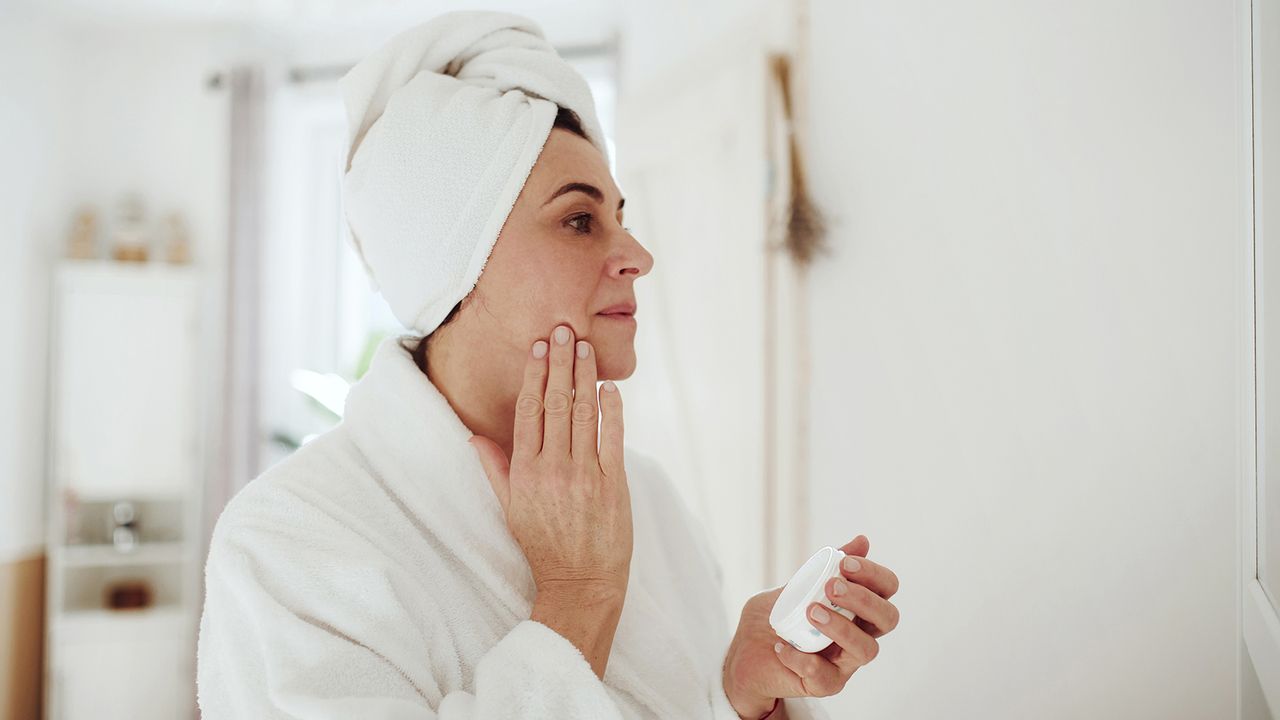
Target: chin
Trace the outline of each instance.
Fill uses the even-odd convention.
[[[629,345],[624,349],[609,349],[598,352],[597,377],[598,381],[610,380],[619,381],[627,379],[634,373],[637,363],[634,348]]]

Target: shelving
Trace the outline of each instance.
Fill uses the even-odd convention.
[[[63,494],[65,529],[63,543],[71,547],[86,545],[108,545],[112,543],[111,528],[113,524],[111,512],[114,505],[126,499],[133,506],[137,521],[137,538],[139,543],[156,543],[181,542],[184,536],[182,500],[178,496],[154,497],[139,500],[136,495],[124,492],[112,500],[99,497],[87,500],[82,497],[67,497],[69,491]]]
[[[50,388],[48,566],[46,656],[46,704],[48,718],[194,718],[195,639],[200,605],[202,467],[197,393],[199,289],[197,271],[189,266],[66,260],[55,270]]]
[[[138,545],[134,551],[122,552],[113,545],[107,544],[89,544],[68,546],[63,549],[62,563],[64,567],[97,566],[127,566],[181,562],[187,545],[181,542],[153,542]]]

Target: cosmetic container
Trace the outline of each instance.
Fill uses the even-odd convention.
[[[769,618],[770,624],[780,638],[802,652],[815,653],[825,648],[833,642],[808,617],[809,604],[818,602],[830,610],[852,620],[856,617],[850,610],[836,606],[826,595],[825,587],[828,580],[841,575],[840,564],[846,554],[837,548],[826,546],[814,553],[796,572],[787,583],[775,602]]]

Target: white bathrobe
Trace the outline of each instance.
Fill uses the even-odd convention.
[[[702,530],[654,459],[626,448],[625,457],[633,508],[634,546],[629,586],[603,682],[572,642],[530,617],[535,592],[528,564],[511,533],[462,422],[394,336],[381,343],[367,374],[351,389],[343,421],[252,481],[230,501],[215,526],[206,567],[206,595],[198,644],[198,697],[205,720],[286,718],[439,719],[445,720],[539,718],[610,720],[638,718],[738,720],[721,687],[721,667],[732,632],[720,596],[720,570]],[[790,715],[796,719],[828,717],[813,698],[785,700]]]

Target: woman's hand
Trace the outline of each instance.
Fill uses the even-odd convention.
[[[561,324],[552,334],[551,344],[539,339],[527,355],[523,385],[516,403],[512,455],[509,461],[496,442],[478,435],[471,438],[503,510],[510,530],[528,560],[539,597],[552,596],[579,601],[594,598],[616,600],[620,607],[628,583],[633,543],[630,495],[623,459],[623,409],[619,391],[609,381],[596,393],[597,370],[594,348],[586,341],[575,342],[571,328]]]
[[[806,696],[828,696],[840,692],[856,670],[874,659],[879,651],[878,638],[893,630],[899,622],[898,609],[887,600],[898,591],[898,577],[887,568],[865,559],[870,540],[860,535],[840,549],[859,562],[860,568],[852,571],[841,565],[841,576],[827,581],[826,594],[834,604],[852,611],[856,618],[852,622],[840,614],[824,610],[826,623],[814,618],[813,611],[823,607],[818,603],[811,603],[806,616],[810,623],[835,641],[819,653],[803,653],[781,640],[769,624],[769,615],[783,587],[779,587],[754,595],[744,606],[736,633],[727,652],[723,670],[724,687],[731,704],[743,718],[759,718],[774,706],[775,698]]]

